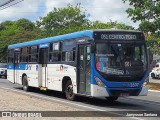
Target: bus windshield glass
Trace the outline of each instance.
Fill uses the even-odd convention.
[[[95,61],[96,69],[101,73],[108,75],[114,75],[129,76],[140,75],[140,72],[142,76],[147,69],[147,59],[145,46],[144,44],[122,43],[113,43],[98,43],[96,44]]]

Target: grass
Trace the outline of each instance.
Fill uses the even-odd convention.
[[[149,88],[149,89],[154,90],[159,90],[160,92],[160,83],[150,83],[148,84]]]

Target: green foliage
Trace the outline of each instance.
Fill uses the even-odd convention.
[[[158,34],[153,34],[151,35],[146,35],[147,41],[147,46],[149,47],[153,54],[157,54],[160,55],[160,37],[158,37]]]
[[[38,21],[36,23],[38,27],[42,28],[45,33],[45,36],[52,36],[64,34],[87,29],[110,29],[116,27],[114,28],[123,29],[131,29],[133,30],[134,28],[130,26],[126,26],[126,25],[115,22],[109,21],[111,22],[105,23],[103,23],[99,21],[96,21],[92,22],[87,19],[88,17],[84,11],[83,13],[79,4],[75,6],[69,5],[67,7],[63,8],[54,8],[53,11],[49,12],[46,16],[42,18]]]
[[[158,54],[160,55],[160,22],[160,0],[122,0],[125,3],[127,1],[129,2],[129,5],[132,6],[125,11],[128,13],[128,17],[131,17],[131,20],[134,22],[140,21],[141,22],[139,26],[139,30],[143,31],[146,35],[147,43],[148,46],[154,54]],[[148,34],[149,31],[152,34]]]
[[[131,20],[134,22],[141,21],[139,28],[141,30],[145,32],[145,33],[149,31],[153,33],[158,30],[160,29],[160,0],[122,0],[124,3],[127,1],[129,2],[129,5],[132,6],[125,11],[127,12],[129,17],[131,17]]]
[[[26,19],[21,19],[17,21],[7,21],[0,23],[0,57],[1,55],[0,60],[0,62],[6,62],[7,58],[6,59],[7,53],[7,48],[9,44],[13,44],[22,42],[31,40],[41,38],[43,37],[42,32],[39,28],[35,27],[34,23],[33,23],[30,21]]]
[[[31,31],[35,29],[35,27],[34,23],[33,23],[30,21],[26,19],[19,19],[16,23],[19,28],[20,26],[21,31],[22,29],[27,31]]]
[[[82,12],[80,6],[80,5],[75,6],[75,7],[71,5],[66,6],[68,7],[60,8],[54,8],[53,11],[48,13],[46,17],[40,18],[39,22],[38,20],[37,22],[37,26],[42,27],[46,34],[46,36],[51,36],[63,34],[73,32],[82,30],[86,28],[88,21],[86,18],[85,12]]]
[[[94,21],[96,22],[91,22],[90,25],[89,29],[111,29],[113,28],[118,29],[129,30],[133,30],[135,29],[131,26],[128,26],[124,24],[120,23],[119,24],[116,20],[115,22],[111,21],[106,23],[103,23],[99,21]]]
[[[7,45],[23,42],[41,38],[44,37],[56,36],[58,35],[65,34],[88,29],[108,29],[115,28],[120,29],[133,30],[134,28],[130,26],[128,26],[124,24],[118,23],[116,20],[115,22],[111,21],[106,23],[103,23],[99,21],[94,21],[92,22],[87,19],[88,15],[84,12],[81,9],[80,4],[79,4],[75,6],[69,5],[64,8],[55,8],[44,17],[40,18],[41,19],[36,22],[36,25],[32,22],[26,19],[22,19],[15,21],[7,21],[0,23],[0,62],[6,62],[7,50]]]

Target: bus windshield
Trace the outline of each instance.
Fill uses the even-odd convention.
[[[95,61],[96,69],[101,73],[108,75],[134,76],[135,75],[143,75],[144,73],[147,69],[147,59],[145,46],[146,45],[138,43],[140,44],[122,43],[113,43],[98,43],[96,44]]]

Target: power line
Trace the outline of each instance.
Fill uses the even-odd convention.
[[[10,0],[6,2],[1,5],[0,6],[1,7],[2,7],[16,0]]]
[[[16,0],[9,0],[9,1],[7,1],[7,2],[1,5],[0,5],[0,7],[3,7],[3,8],[0,8],[0,10],[3,10],[5,9],[8,8],[14,5],[15,5],[25,0],[20,0],[20,1],[14,2],[14,1],[16,1]],[[10,4],[11,2],[12,4]],[[8,5],[9,3],[10,5]],[[14,3],[13,2],[14,2]],[[8,6],[7,5],[8,5]]]

